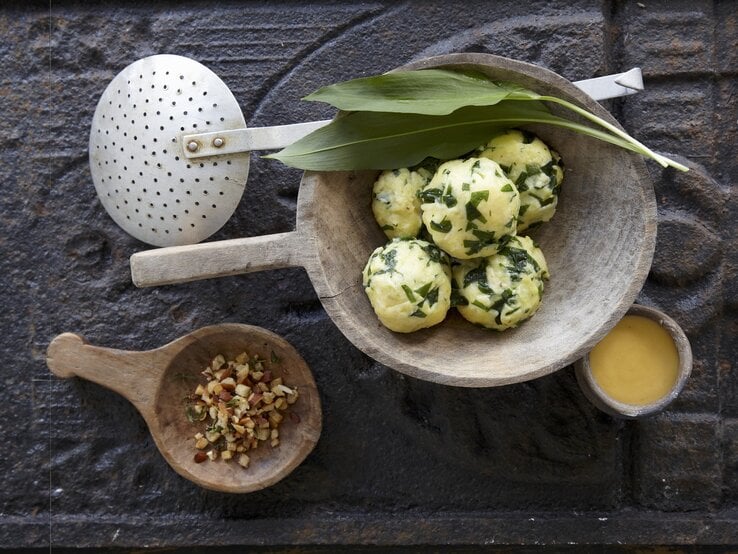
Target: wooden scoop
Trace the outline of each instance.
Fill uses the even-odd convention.
[[[140,352],[109,349],[88,345],[81,336],[70,333],[61,334],[52,341],[47,350],[47,365],[54,374],[63,378],[78,376],[100,384],[124,396],[135,406],[144,418],[160,452],[177,473],[203,487],[223,492],[242,493],[263,489],[281,480],[302,462],[316,444],[321,431],[322,421],[320,398],[310,369],[296,350],[283,338],[262,328],[239,324],[221,324],[199,329],[155,350]],[[231,360],[243,351],[266,360],[266,368],[272,370],[275,377],[282,376],[286,385],[299,389],[299,399],[288,409],[294,415],[286,417],[280,428],[280,445],[274,448],[265,443],[247,453],[252,461],[247,469],[233,461],[220,460],[195,463],[194,435],[202,429],[202,423],[190,423],[185,414],[184,398],[193,393],[198,383],[206,383],[200,373],[218,353]]]

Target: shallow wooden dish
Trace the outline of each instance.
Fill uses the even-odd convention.
[[[361,286],[361,272],[372,250],[386,241],[371,212],[371,188],[377,172],[305,172],[298,197],[296,230],[289,233],[163,249],[133,255],[131,264],[135,284],[142,285],[164,284],[288,266],[304,266],[329,316],[355,346],[385,365],[417,378],[457,386],[486,387],[521,382],[550,373],[578,360],[611,329],[635,300],[651,265],[655,243],[656,211],[654,192],[642,158],[599,141],[562,130],[542,126],[530,128],[562,155],[567,169],[556,217],[533,234],[547,258],[551,274],[539,313],[518,328],[501,333],[477,328],[453,313],[439,326],[407,335],[394,333],[380,325]],[[401,69],[444,67],[479,70],[498,80],[513,81],[544,94],[557,95],[582,106],[614,124],[618,124],[607,111],[564,78],[538,66],[486,54],[453,54],[426,59]]]
[[[297,351],[283,338],[263,328],[239,324],[220,324],[199,329],[155,350],[139,352],[108,349],[87,344],[82,337],[71,333],[60,334],[50,344],[47,353],[47,364],[53,373],[64,378],[78,376],[105,386],[127,398],[143,416],[158,448],[166,460],[177,473],[203,487],[223,492],[244,493],[263,489],[281,480],[300,464],[315,446],[321,432],[322,418],[320,399],[311,371]],[[275,377],[283,377],[285,384],[298,389],[300,397],[288,410],[299,417],[294,419],[287,417],[280,427],[280,445],[273,449],[265,443],[247,453],[252,461],[248,468],[243,468],[233,460],[227,463],[222,460],[194,463],[194,434],[203,430],[203,425],[189,422],[186,417],[184,398],[192,394],[198,383],[206,383],[201,373],[218,353],[231,360],[243,351],[267,360],[267,369],[272,369]],[[271,365],[272,355],[280,361]]]
[[[669,316],[657,309],[635,304],[625,314],[644,317],[654,320],[669,333],[676,346],[679,359],[678,378],[669,393],[663,397],[649,404],[637,405],[628,404],[615,400],[605,393],[593,377],[589,360],[589,353],[575,363],[575,371],[578,383],[585,396],[599,409],[613,416],[622,418],[631,419],[653,415],[663,410],[679,395],[691,373],[693,360],[691,348],[689,341],[681,327]]]

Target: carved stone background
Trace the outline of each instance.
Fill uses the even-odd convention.
[[[738,543],[738,188],[738,7],[731,1],[620,1],[318,2],[101,2],[3,3],[0,9],[0,76],[3,188],[0,196],[1,306],[4,401],[0,406],[3,449],[0,458],[0,547],[56,547],[334,544]],[[426,55],[465,51],[490,52],[537,63],[575,80],[642,66],[647,86],[643,93],[606,104],[629,132],[656,149],[682,157],[694,169],[685,175],[650,166],[660,209],[654,268],[638,300],[672,314],[690,336],[695,362],[692,378],[678,401],[662,415],[639,421],[620,422],[595,410],[578,390],[572,367],[528,383],[494,389],[464,390],[417,381],[380,365],[354,348],[327,317],[303,269],[280,270],[155,289],[136,289],[131,282],[127,257],[146,247],[119,230],[97,201],[87,165],[88,129],[98,97],[115,74],[136,59],[156,53],[185,54],[211,67],[235,93],[250,126],[285,124],[332,116],[331,110],[298,99],[323,84],[384,71]],[[122,398],[86,380],[56,380],[45,367],[45,349],[56,333],[76,331],[93,343],[127,349],[151,349],[201,326],[225,321],[257,324],[283,335],[303,354],[315,373],[324,406],[324,432],[314,452],[291,476],[268,490],[242,497],[205,491],[176,475],[159,455],[139,414]],[[253,156],[247,192],[233,217],[213,240],[292,230],[300,172]]]

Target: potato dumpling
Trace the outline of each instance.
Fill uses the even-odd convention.
[[[420,193],[423,222],[435,243],[448,254],[459,259],[487,256],[496,253],[506,238],[516,233],[516,221],[520,206],[519,194],[514,184],[507,178],[498,164],[486,158],[471,158],[463,160],[452,160],[440,165],[434,176]]]
[[[515,184],[520,194],[520,210],[517,223],[517,231],[521,232],[531,227],[550,220],[555,213],[560,189],[564,174],[560,156],[532,133],[513,129],[492,138],[475,156],[490,159],[498,163],[506,174]]]
[[[407,333],[438,324],[444,319],[450,306],[451,284],[450,263],[448,257],[433,244],[417,239],[395,239],[384,246],[376,249],[370,257],[363,271],[363,286],[371,304],[381,323],[392,331]]]
[[[512,237],[497,254],[479,259],[464,261],[453,267],[454,290],[457,309],[465,319],[490,329],[503,330],[514,327],[534,314],[539,307],[544,288],[543,279],[548,278],[548,268],[542,252],[529,237]]]
[[[412,238],[418,235],[422,226],[419,192],[431,179],[433,173],[422,167],[415,170],[410,170],[406,168],[383,171],[373,186],[373,194],[372,209],[376,220],[388,238]]]

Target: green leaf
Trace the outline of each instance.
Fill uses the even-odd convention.
[[[489,190],[484,190],[482,191],[476,191],[471,193],[470,201],[473,206],[477,207],[481,201],[487,201],[489,198]]]
[[[404,284],[403,283],[402,287],[409,301],[414,303],[416,300],[415,295],[414,295],[412,290],[408,285]]]
[[[326,102],[343,111],[361,111],[445,115],[467,106],[490,106],[509,98],[527,97],[528,91],[516,84],[504,82],[498,83],[492,81],[480,74],[471,75],[455,71],[440,69],[427,69],[412,71],[399,71],[371,77],[360,78],[324,87],[302,99],[304,100]]]
[[[471,222],[472,220],[479,219],[482,223],[486,223],[486,218],[481,214],[472,200],[465,205],[466,211],[466,216],[467,220]]]
[[[437,303],[439,294],[439,288],[433,288],[427,295],[425,299],[431,307]]]
[[[413,166],[429,156],[441,159],[452,159],[470,151],[484,142],[496,130],[531,123],[546,123],[578,131],[633,151],[639,150],[622,139],[609,134],[550,114],[543,104],[536,102],[506,101],[497,105],[479,107],[473,106],[460,109],[449,115],[439,116],[412,114],[390,114],[382,112],[354,112],[338,118],[280,151],[264,157],[279,160],[289,166],[318,171],[376,169],[388,169]]]
[[[461,294],[459,290],[455,288],[451,290],[451,295],[450,300],[451,306],[468,305],[469,303],[467,299]]]
[[[433,283],[430,281],[421,287],[415,290],[416,293],[424,299],[427,295]]]
[[[443,194],[443,190],[438,188],[433,188],[429,189],[420,190],[417,195],[420,199],[422,203],[432,203],[440,201]]]
[[[451,231],[452,227],[452,223],[444,217],[442,221],[438,223],[431,220],[430,227],[434,230],[443,233],[447,233]]]
[[[447,115],[465,107],[493,106],[510,101],[544,101],[557,104],[589,120],[608,132],[598,135],[581,130],[589,127],[580,126],[578,131],[652,158],[664,167],[670,166],[685,172],[687,167],[653,151],[617,127],[577,105],[556,97],[540,95],[517,84],[508,82],[493,82],[484,74],[440,69],[427,69],[412,71],[400,71],[377,76],[357,79],[325,87],[306,97],[306,100],[327,102],[345,111],[354,111],[402,114]],[[523,129],[524,143],[532,142],[536,137]],[[279,158],[288,165],[293,165],[277,156],[266,156]],[[406,166],[415,164],[401,164],[394,167]],[[620,143],[612,141],[619,138]],[[526,121],[509,125],[514,126]]]

